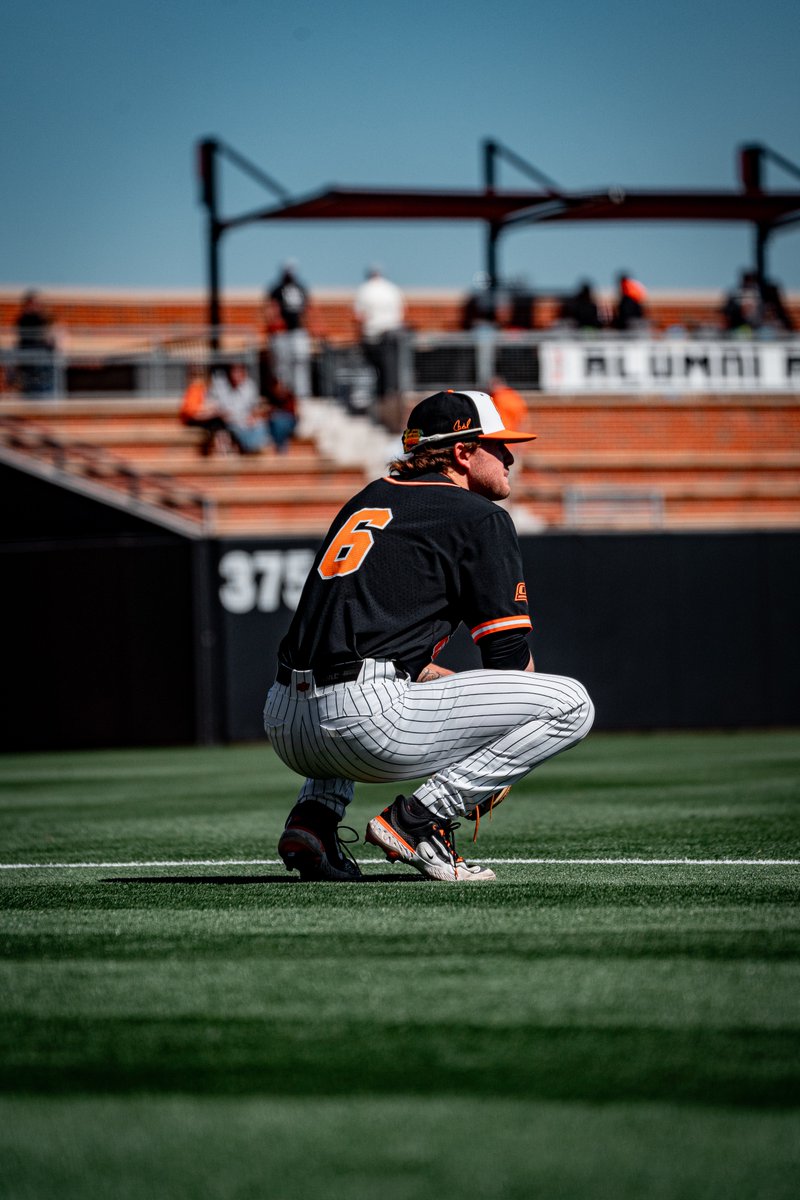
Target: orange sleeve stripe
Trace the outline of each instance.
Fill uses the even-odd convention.
[[[472,629],[471,634],[474,642],[490,634],[516,629],[531,629],[532,625],[530,619],[526,614],[512,617],[498,618],[484,623]]]

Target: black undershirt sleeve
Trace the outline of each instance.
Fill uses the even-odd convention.
[[[498,670],[525,670],[532,656],[526,639],[518,630],[486,636],[479,643],[483,668]]]
[[[493,506],[475,531],[472,542],[464,551],[461,564],[462,600],[463,604],[462,616],[479,650],[483,667],[499,670],[525,670],[530,659],[527,637],[531,627],[519,545],[513,525],[507,513],[498,507]]]

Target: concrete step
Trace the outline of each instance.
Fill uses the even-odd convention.
[[[743,468],[786,469],[800,470],[800,449],[794,450],[789,447],[770,449],[701,449],[690,450],[665,448],[626,450],[594,448],[556,449],[534,443],[532,448],[520,448],[513,453],[521,470],[611,470],[634,469],[640,471],[689,469],[699,471]]]
[[[309,485],[282,478],[254,480],[242,480],[218,478],[207,480],[198,486],[192,479],[166,475],[165,479],[174,480],[176,486],[199,492],[220,503],[256,504],[289,503],[294,505],[325,504],[335,504],[340,507],[352,496],[352,488],[349,481],[331,482],[316,481]]]
[[[136,463],[152,463],[154,468],[176,474],[196,474],[204,478],[216,477],[240,477],[268,475],[272,477],[293,476],[311,480],[316,477],[338,477],[359,480],[363,474],[358,468],[343,466],[321,456],[308,445],[295,445],[287,454],[280,454],[270,447],[255,455],[240,455],[236,453],[203,457],[194,449],[188,453],[183,450],[154,452],[152,447],[139,447],[135,454]]]
[[[512,485],[512,496],[517,499],[574,489],[585,490],[610,490],[638,492],[650,491],[673,496],[735,496],[746,497],[769,496],[800,496],[800,479],[796,471],[710,472],[701,473],[688,471],[670,473],[662,472],[561,471],[557,472],[527,472]]]
[[[709,529],[800,529],[800,504],[796,501],[749,500],[743,503],[737,499],[681,500],[666,498],[662,514],[657,518],[653,508],[645,504],[614,504],[598,498],[596,502],[581,505],[578,516],[568,522],[568,514],[562,501],[551,496],[538,501],[518,504],[516,508],[524,510],[520,526],[547,528],[577,528],[597,531],[623,529],[664,530]]]

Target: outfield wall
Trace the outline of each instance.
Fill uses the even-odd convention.
[[[16,469],[0,466],[0,559],[4,567],[6,715],[1,725],[4,750],[26,750],[247,740],[263,737],[260,713],[274,670],[277,651],[314,554],[316,539],[190,539]],[[597,706],[597,729],[736,728],[800,724],[800,642],[796,631],[800,602],[800,533],[796,532],[688,533],[546,533],[521,539],[534,628],[531,640],[538,670],[577,676],[588,688]],[[477,663],[476,651],[461,630],[439,660],[462,667]]]
[[[0,727],[0,747],[5,750],[49,750],[137,745],[168,745],[194,742],[202,723],[196,708],[198,659],[193,611],[194,543],[127,512],[104,504],[27,473],[0,465],[0,566],[3,582],[4,639],[3,666],[4,715]]]
[[[547,534],[521,538],[534,630],[531,641],[538,670],[575,676],[585,683],[597,707],[597,729],[650,729],[792,725],[800,722],[800,643],[796,630],[800,601],[800,533],[751,532],[671,534]],[[265,681],[271,678],[278,644],[296,602],[297,586],[311,560],[313,542],[223,541],[216,545],[224,671],[222,689],[226,736],[234,740],[259,736]],[[452,666],[480,665],[477,652],[462,629],[438,660]]]

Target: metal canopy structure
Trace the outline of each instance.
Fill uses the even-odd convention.
[[[509,223],[523,220],[533,222],[622,220],[729,221],[776,224],[788,218],[800,219],[800,192],[763,193],[680,191],[629,191],[579,192],[554,196],[542,192],[414,189],[362,189],[331,187],[310,195],[296,198],[223,223],[225,229],[254,221],[297,220],[474,220]]]
[[[800,191],[767,191],[763,184],[763,165],[769,160],[800,180],[800,169],[777,153],[761,145],[743,146],[739,152],[740,190],[718,191],[682,190],[630,190],[617,186],[594,191],[567,192],[529,162],[494,140],[483,142],[484,188],[479,190],[328,187],[305,196],[294,196],[254,164],[218,140],[206,139],[199,144],[199,169],[202,199],[208,214],[209,322],[213,329],[220,325],[219,244],[224,232],[255,222],[323,220],[481,221],[487,226],[486,267],[490,288],[498,287],[497,246],[501,234],[524,225],[584,221],[746,222],[755,229],[755,272],[761,280],[766,276],[766,245],[771,234],[800,221]],[[226,219],[218,212],[218,161],[222,155],[273,193],[273,204]],[[501,190],[496,186],[498,161],[504,160],[540,185],[536,190]]]

